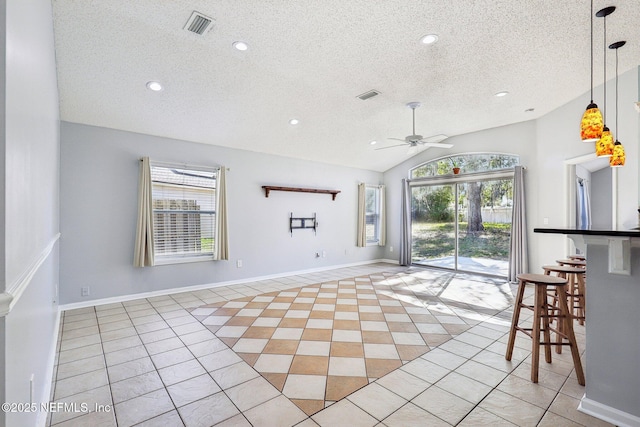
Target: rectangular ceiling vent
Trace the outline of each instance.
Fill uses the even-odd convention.
[[[367,100],[376,96],[380,94],[380,92],[376,90],[372,89],[372,90],[366,92],[362,94],[356,97],[362,100]]]
[[[192,32],[199,35],[204,35],[213,28],[213,18],[208,17],[196,11],[194,11],[184,27],[185,30]]]

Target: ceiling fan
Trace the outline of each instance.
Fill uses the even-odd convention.
[[[418,146],[428,147],[453,148],[453,144],[444,143],[440,142],[448,137],[444,135],[437,135],[425,138],[421,135],[417,135],[415,132],[415,109],[421,106],[421,102],[411,102],[406,105],[412,109],[413,117],[413,134],[405,137],[404,139],[394,138],[387,138],[390,140],[401,141],[404,143],[387,147],[382,147],[375,150],[379,150],[398,147],[409,147],[410,151],[416,151]]]

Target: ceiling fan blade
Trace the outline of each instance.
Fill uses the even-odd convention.
[[[400,147],[405,146],[406,148],[407,144],[406,143],[404,144],[394,145],[392,146],[376,148],[375,150],[384,150],[384,149]]]
[[[453,144],[445,143],[440,143],[428,142],[427,142],[420,144],[426,147],[448,148],[452,148],[453,146]]]
[[[435,143],[439,143],[449,138],[448,137],[448,136],[444,134],[436,134],[438,135],[433,135],[422,139],[423,142]]]
[[[401,141],[406,143],[406,140],[405,139],[393,138],[386,138],[389,140]]]

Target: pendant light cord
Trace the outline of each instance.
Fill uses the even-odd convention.
[[[593,9],[593,0],[591,0],[590,26],[591,34],[590,56],[591,64],[591,99],[590,103],[593,104],[593,86],[594,74],[593,70],[594,66],[593,43],[593,14],[594,16]]]
[[[616,137],[620,136],[618,134],[618,48],[616,48],[616,80],[615,84],[616,96],[616,100],[615,115],[616,113],[615,125]],[[617,138],[616,139],[617,142]]]
[[[603,115],[604,121],[603,121],[605,128],[606,126],[606,106],[607,102],[606,89],[607,85],[606,70],[607,61],[606,60],[606,53],[607,49],[606,38],[606,15],[603,17],[604,21],[604,75],[604,96]]]

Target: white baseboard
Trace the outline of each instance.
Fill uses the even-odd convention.
[[[584,395],[578,408],[579,411],[600,419],[620,427],[640,427],[640,417],[630,414],[609,406],[590,399],[585,396]]]
[[[173,288],[156,291],[147,292],[86,301],[61,305],[60,310],[62,311],[108,304],[128,301],[137,299],[154,297],[167,295],[184,292],[190,292],[200,290],[253,282],[258,281],[276,279],[289,276],[313,273],[343,268],[354,267],[378,263],[386,263],[398,265],[398,260],[377,259],[355,263],[336,265],[296,271],[292,271],[270,275],[259,276],[228,281],[203,284],[184,287]]]

